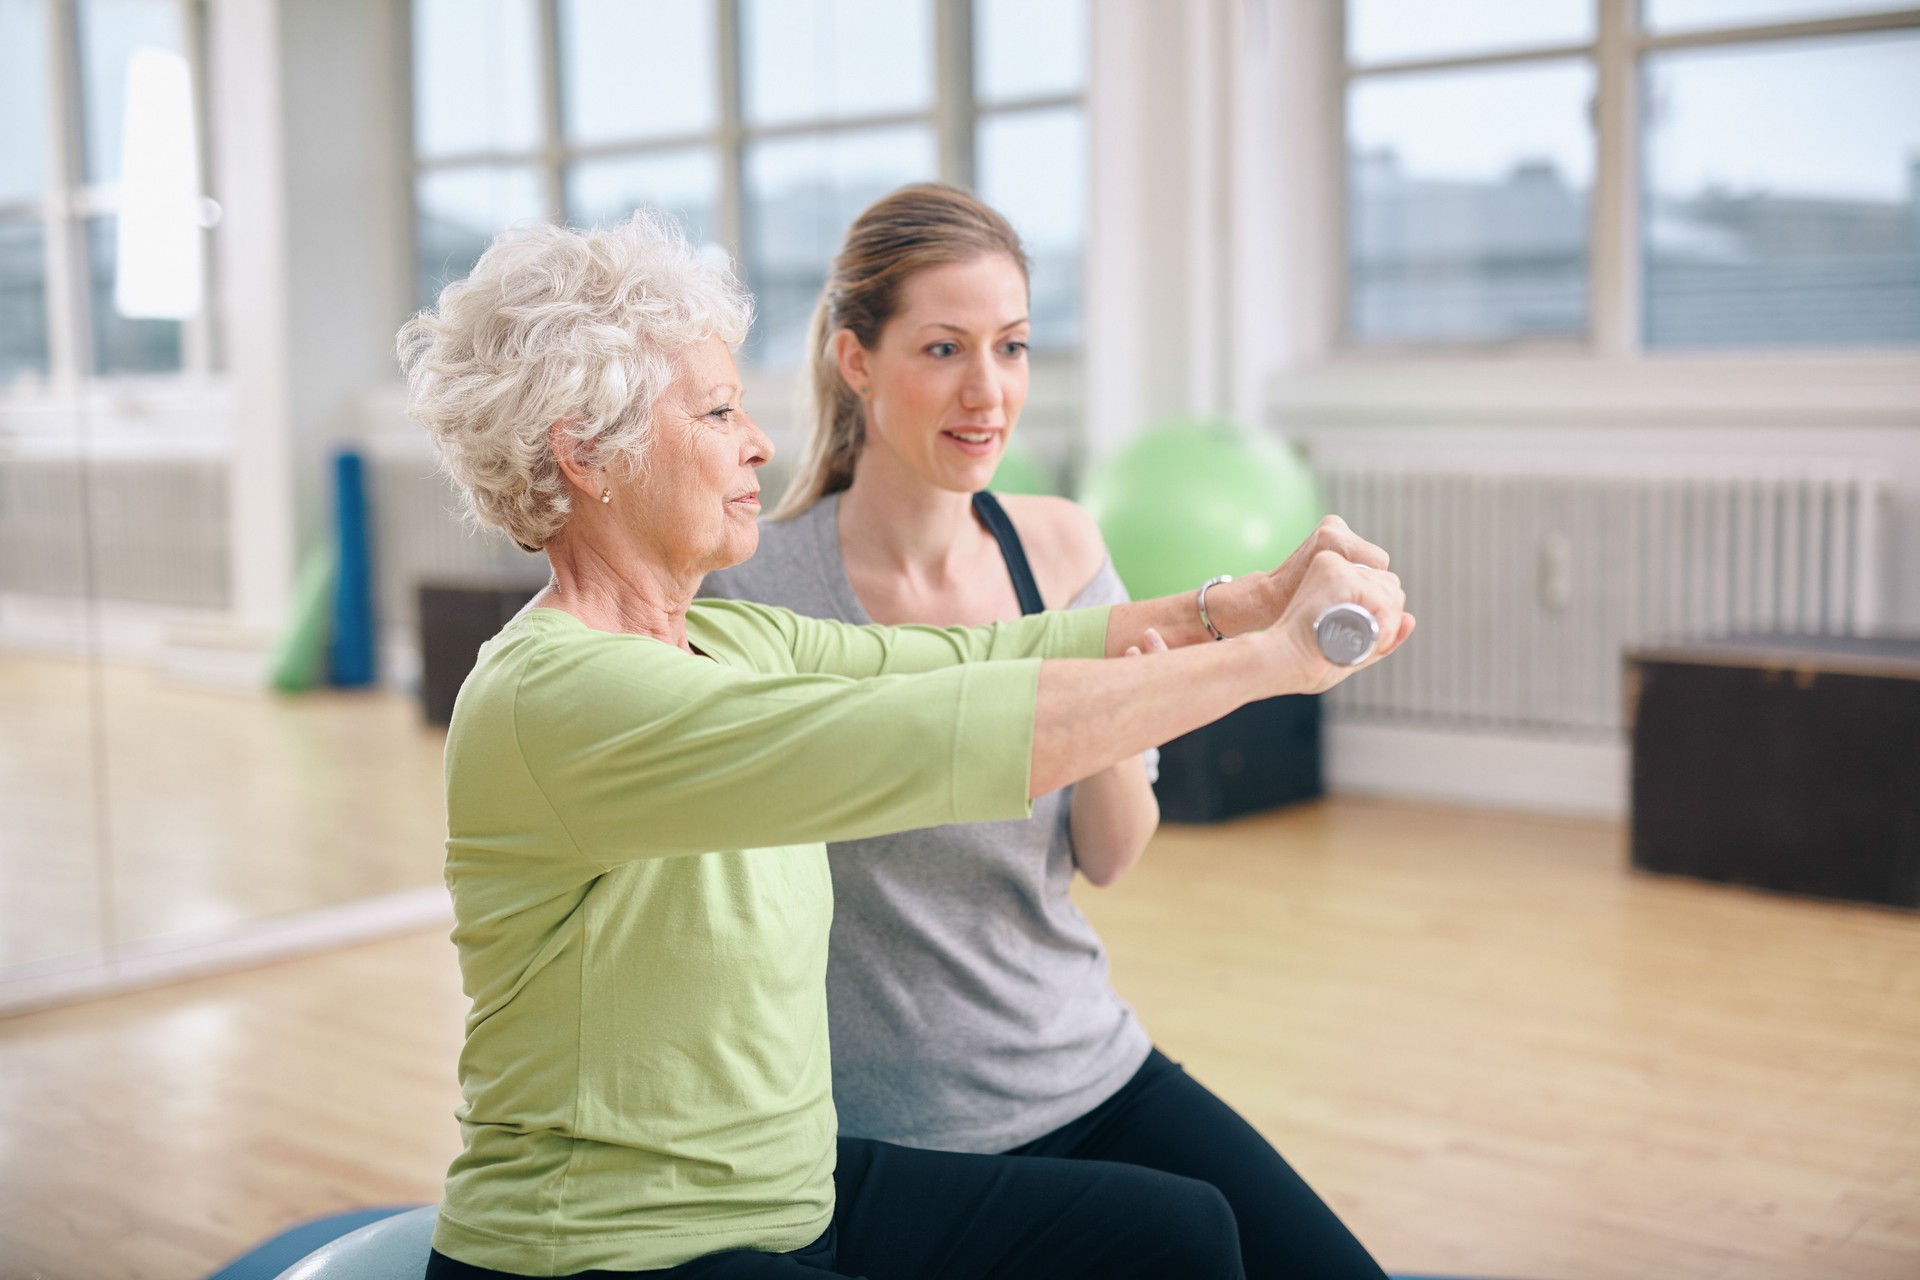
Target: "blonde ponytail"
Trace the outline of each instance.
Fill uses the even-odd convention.
[[[830,279],[811,315],[806,335],[807,362],[804,371],[804,402],[811,427],[801,462],[770,518],[783,521],[801,515],[826,496],[845,490],[851,483],[854,466],[864,442],[865,426],[864,404],[841,375],[833,347],[832,309],[830,302],[832,283]]]

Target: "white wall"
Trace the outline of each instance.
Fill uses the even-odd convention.
[[[1261,6],[1156,0],[1106,0],[1092,5],[1089,77],[1089,237],[1087,241],[1087,447],[1093,458],[1107,455],[1152,422],[1175,416],[1250,415],[1258,405],[1258,382],[1245,358],[1278,320],[1272,295],[1258,287],[1258,276],[1274,271],[1260,226],[1271,217],[1271,201],[1262,183],[1236,180],[1261,132],[1245,126],[1266,85],[1237,69],[1272,38],[1266,21],[1247,22]]]
[[[324,528],[324,498],[332,487],[324,469],[332,449],[361,435],[358,404],[368,390],[397,380],[394,333],[414,308],[411,221],[410,126],[406,56],[406,6],[396,0],[281,0],[286,213],[290,312],[288,369],[294,433],[299,445],[296,492],[303,543]]]
[[[211,0],[212,128],[225,221],[222,229],[223,299],[227,318],[227,378],[232,386],[236,612],[247,622],[270,627],[284,620],[296,554],[325,535],[328,460],[334,445],[361,435],[360,401],[370,390],[395,381],[392,335],[411,309],[412,289],[405,5],[398,0]]]

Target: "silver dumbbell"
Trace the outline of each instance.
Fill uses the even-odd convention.
[[[1320,614],[1314,625],[1316,639],[1321,651],[1329,662],[1342,666],[1356,666],[1364,662],[1372,655],[1379,641],[1380,630],[1378,622],[1368,610],[1357,604],[1341,603],[1330,606]]]

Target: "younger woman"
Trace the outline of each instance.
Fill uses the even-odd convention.
[[[1235,1211],[1249,1277],[1382,1277],[1382,1272],[1348,1230],[1254,1129],[1162,1053],[1110,984],[1103,944],[1068,895],[1073,873],[1109,885],[1136,863],[1159,820],[1144,761],[1137,756],[1037,801],[1028,819],[962,824],[828,845],[835,899],[828,977],[834,1096],[843,1133],[925,1148],[1125,1162],[1201,1179],[1219,1188]],[[853,623],[975,626],[1047,610],[1118,603],[1126,598],[1092,518],[1063,498],[990,496],[986,491],[1028,394],[1028,276],[1023,246],[1003,217],[958,188],[930,184],[902,188],[868,208],[850,228],[809,328],[812,432],[800,470],[749,562],[708,578],[703,591]],[[1298,570],[1295,558],[1278,570],[1210,588],[1206,610],[1217,635],[1257,628],[1258,601]],[[1311,543],[1383,570],[1385,555],[1330,518]],[[1208,627],[1197,606],[1174,646],[1207,639]]]

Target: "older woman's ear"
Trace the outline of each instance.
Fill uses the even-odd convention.
[[[584,445],[571,429],[575,424],[574,419],[558,419],[550,425],[548,436],[551,453],[570,486],[591,498],[600,499],[607,488],[603,469],[584,465]]]

